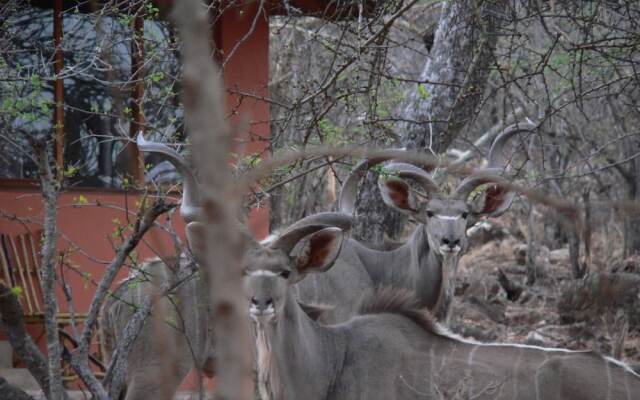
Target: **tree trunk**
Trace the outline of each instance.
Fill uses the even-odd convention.
[[[383,201],[377,184],[378,174],[373,172],[369,172],[362,181],[360,194],[356,205],[357,211],[357,217],[353,230],[357,239],[373,245],[381,245],[385,242],[385,238],[398,238],[402,234],[406,217],[399,212],[389,208]]]
[[[429,151],[439,154],[444,152],[467,123],[472,120],[486,88],[490,69],[495,59],[494,53],[496,41],[495,35],[500,25],[500,11],[508,7],[505,0],[451,0],[442,2],[442,13],[435,35],[434,45],[420,77],[421,81],[436,82],[418,86],[411,90],[398,113],[403,119],[412,121],[400,124],[397,130],[402,133],[403,145],[408,148]],[[385,230],[401,232],[402,219],[383,205],[375,183],[377,179],[369,174],[364,180],[357,209],[358,219],[354,228],[355,237],[379,244],[383,241]]]
[[[358,217],[353,228],[356,238],[367,243],[378,244],[382,243],[384,239],[385,225],[388,216],[392,215],[393,211],[388,212],[387,208],[381,197],[379,189],[377,185],[378,174],[370,172],[366,175],[361,184],[362,190],[359,197],[357,205],[356,204]]]
[[[410,92],[402,110],[403,117],[410,121],[399,127],[403,134],[403,142],[409,148],[430,150],[437,154],[441,154],[448,148],[459,133],[475,116],[476,109],[481,102],[487,83],[491,67],[495,60],[496,35],[499,29],[501,12],[507,8],[507,2],[503,0],[453,0],[442,2],[442,14],[435,36],[434,46],[419,80],[429,82]]]
[[[626,138],[622,141],[622,152],[625,158],[630,159],[628,168],[621,166],[616,167],[617,171],[621,174],[627,190],[628,195],[628,199],[632,204],[640,202],[640,159],[636,156],[640,150],[640,137],[633,135]],[[624,247],[623,252],[626,257],[636,254],[640,254],[640,212],[633,210],[623,210],[621,216],[623,221],[624,233]],[[620,135],[627,135],[631,130],[630,126],[637,126],[638,113],[621,112],[614,101],[608,99],[609,108],[614,118],[616,131]]]
[[[25,363],[29,371],[36,380],[45,394],[50,393],[49,376],[47,360],[29,334],[27,333],[24,321],[24,313],[17,296],[12,293],[11,289],[0,282],[0,324],[10,343],[12,348],[16,353],[22,362]],[[3,393],[3,385],[0,380],[0,393]]]
[[[578,279],[582,277],[582,268],[580,264],[580,240],[579,231],[576,225],[572,224],[569,235],[569,255],[571,267],[572,275],[573,278]]]
[[[626,256],[631,256],[635,254],[640,254],[640,213],[636,210],[630,210],[628,216],[624,217],[624,252]],[[630,161],[628,172],[629,201],[633,203],[640,204],[640,158],[636,157]],[[627,147],[625,145],[625,152],[627,156],[631,156],[640,152],[640,139],[637,135],[629,138]]]
[[[49,391],[46,398],[53,400],[66,399],[67,397],[63,387],[61,366],[62,358],[62,347],[59,340],[57,319],[58,305],[55,290],[57,278],[55,268],[56,264],[57,230],[57,207],[59,183],[52,169],[53,160],[51,158],[52,142],[42,141],[34,144],[38,165],[38,172],[41,188],[41,194],[43,199],[44,227],[42,242],[40,275],[42,284],[42,290],[44,306],[44,324],[46,340],[48,367],[48,376]]]
[[[183,72],[182,79],[186,121],[193,143],[195,165],[200,173],[200,192],[203,218],[187,225],[187,236],[191,232],[207,244],[203,262],[203,276],[208,285],[211,308],[209,316],[213,322],[213,328],[216,350],[216,362],[224,367],[216,370],[216,385],[214,397],[219,400],[246,400],[251,398],[252,391],[251,344],[249,321],[246,314],[246,300],[243,296],[242,258],[244,249],[244,238],[239,231],[236,217],[241,200],[237,195],[228,161],[233,141],[232,132],[226,121],[223,92],[224,88],[219,70],[212,61],[206,8],[201,0],[175,1],[172,16],[182,40],[183,58]]]

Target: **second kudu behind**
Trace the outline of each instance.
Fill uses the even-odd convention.
[[[430,309],[438,319],[445,319],[448,315],[459,258],[467,248],[466,231],[482,218],[498,216],[508,210],[515,195],[502,185],[502,171],[505,167],[502,152],[506,143],[515,136],[524,132],[530,132],[536,127],[528,122],[507,127],[494,141],[488,155],[488,167],[469,175],[454,189],[447,194],[431,175],[423,169],[407,163],[393,162],[386,164],[379,179],[379,186],[384,202],[391,207],[412,217],[418,224],[408,242],[392,250],[380,250],[354,239],[348,239],[345,243],[337,265],[329,273],[311,277],[298,285],[300,298],[305,302],[334,304],[339,307],[329,320],[336,323],[350,314],[349,307],[361,293],[347,290],[351,286],[356,287],[359,283],[350,279],[354,276],[354,269],[360,271],[358,276],[365,275],[370,279],[372,286],[389,285],[405,288],[415,294],[420,306]],[[354,215],[359,182],[370,168],[387,160],[386,157],[366,160],[357,165],[345,181],[340,196],[340,211],[347,215]],[[427,195],[420,202],[405,179],[414,180]],[[335,296],[336,284],[344,286],[352,297],[345,300]]]

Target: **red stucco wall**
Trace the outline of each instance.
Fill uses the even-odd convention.
[[[114,257],[111,243],[117,245],[120,241],[112,236],[117,226],[135,220],[136,203],[141,198],[138,194],[98,191],[87,189],[80,189],[65,193],[59,198],[58,227],[60,235],[58,242],[58,250],[71,251],[65,261],[78,266],[82,271],[90,274],[93,279],[100,280],[108,262]],[[42,221],[42,200],[37,190],[20,188],[8,188],[4,186],[0,192],[0,207],[5,212]],[[156,255],[172,254],[173,250],[168,234],[158,229],[154,229],[145,236],[144,243],[136,249],[142,259]],[[77,312],[86,311],[93,293],[93,285],[85,285],[85,278],[73,272],[65,272],[65,278],[72,287]],[[20,224],[0,218],[0,232],[12,234],[23,233],[26,228]],[[57,287],[60,311],[65,313],[68,309],[62,290]],[[175,226],[182,235],[183,223],[180,217],[175,217]],[[43,229],[35,224],[28,224],[29,229],[38,230]],[[166,221],[166,217],[161,217],[160,222]],[[77,204],[87,201],[83,206]],[[133,215],[128,215],[127,208]]]

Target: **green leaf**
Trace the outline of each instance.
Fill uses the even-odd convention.
[[[127,284],[128,289],[132,290],[136,290],[140,285],[140,281],[135,279],[128,281]]]
[[[420,84],[418,87],[418,91],[419,95],[422,100],[425,100],[430,97],[430,93],[428,92],[424,86],[425,85]]]
[[[157,73],[150,74],[148,78],[150,80],[153,82],[158,82],[164,79],[164,73],[162,72],[155,72]]]
[[[13,100],[10,98],[5,98],[3,101],[2,105],[3,109],[8,110],[12,109],[13,107]]]
[[[91,276],[93,276],[88,272],[83,272],[82,275],[84,283],[83,287],[84,287],[85,290],[87,290],[89,286],[91,280]]]
[[[77,174],[79,170],[76,166],[70,165],[65,169],[64,174],[64,176],[69,178],[72,177],[73,177]],[[81,194],[81,198],[83,197]]]
[[[30,78],[29,78],[32,85],[39,87],[41,84],[40,76],[33,74],[35,75],[31,75]]]
[[[119,23],[126,26],[130,25],[132,21],[133,17],[134,16],[128,15],[121,15],[121,16],[118,20]]]
[[[153,19],[157,19],[159,16],[159,8],[150,2],[146,3],[147,18]]]

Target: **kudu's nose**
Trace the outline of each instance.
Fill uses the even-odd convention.
[[[273,302],[272,298],[271,297],[263,298],[257,298],[253,296],[250,298],[252,305],[253,305],[260,310],[264,310],[272,306]]]
[[[446,237],[442,238],[442,244],[447,246],[452,249],[460,245],[460,241],[459,239],[455,239],[452,237]]]

